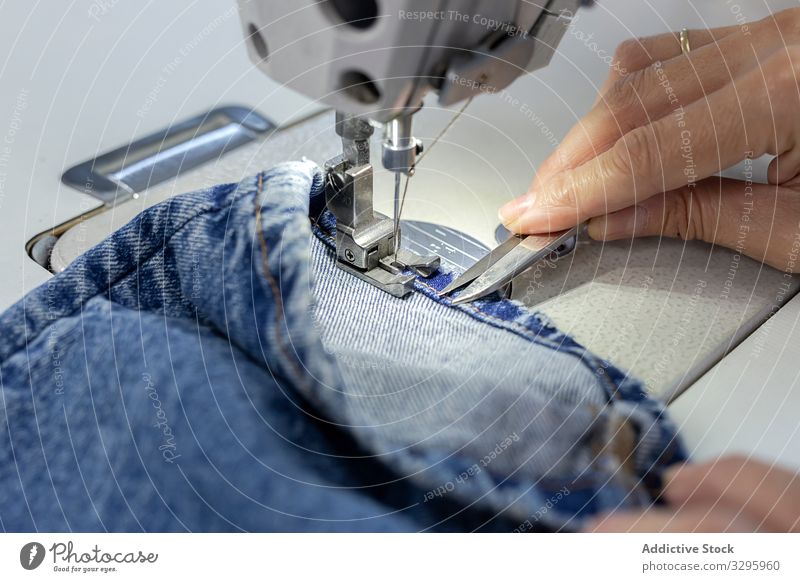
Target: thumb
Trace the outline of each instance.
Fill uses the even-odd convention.
[[[649,198],[641,203],[607,215],[594,218],[589,223],[588,233],[593,239],[606,241],[648,236],[663,236],[688,240],[701,240],[729,248],[784,271],[793,272],[800,270],[800,196],[794,191],[775,185],[747,183],[740,181],[714,177],[699,182],[692,187],[686,187]]]

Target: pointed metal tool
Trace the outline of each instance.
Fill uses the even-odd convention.
[[[458,289],[467,285],[476,279],[491,267],[497,261],[519,245],[521,238],[512,235],[510,238],[488,253],[460,276],[439,292],[440,296],[446,295]]]
[[[439,293],[445,295],[468,284],[470,285],[451,302],[455,305],[476,300],[501,289],[514,278],[548,257],[560,258],[571,253],[577,244],[577,236],[581,226],[563,232],[546,235],[532,235],[525,237],[514,236],[493,250],[466,272]]]

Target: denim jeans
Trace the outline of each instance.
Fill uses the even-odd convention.
[[[454,275],[443,271],[416,282],[416,294],[399,301],[335,267],[332,217],[324,210],[321,171],[310,162],[295,162],[241,181],[177,197],[146,211],[0,317],[0,524],[5,531],[472,531],[570,530],[600,511],[651,504],[664,468],[686,458],[661,403],[647,395],[639,382],[591,354],[535,313],[498,296],[456,308],[436,294]]]

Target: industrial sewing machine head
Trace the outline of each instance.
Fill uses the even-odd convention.
[[[414,277],[403,273],[410,269],[426,277],[438,267],[439,257],[424,257],[400,248],[401,178],[412,176],[423,145],[412,133],[412,120],[427,93],[436,92],[443,107],[456,104],[479,94],[501,91],[522,74],[546,66],[582,0],[280,0],[239,0],[240,12],[251,58],[268,76],[305,95],[330,105],[337,111],[336,130],[342,141],[343,153],[326,163],[326,201],[337,220],[337,256],[340,267],[399,298],[412,291]],[[394,220],[373,211],[373,174],[369,143],[375,127],[383,127],[382,165],[395,174]]]

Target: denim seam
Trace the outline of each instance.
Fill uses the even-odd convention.
[[[559,342],[541,336],[539,332],[523,323],[509,319],[503,319],[472,305],[462,305],[454,306],[438,298],[438,289],[415,277],[415,288],[428,298],[446,307],[458,309],[475,319],[499,329],[513,333],[530,342],[561,353],[567,353],[579,359],[582,364],[587,367],[596,379],[597,385],[608,398],[602,408],[612,414],[618,414],[614,402],[625,402],[635,406],[641,406],[648,418],[647,423],[656,422],[663,418],[664,412],[658,400],[646,394],[638,381],[634,379],[608,362],[596,357],[573,339],[542,319],[538,314],[522,306],[517,306],[526,311],[526,315],[530,317],[546,331],[552,332]],[[654,458],[653,452],[640,437],[642,428],[634,418],[629,419],[637,435],[637,439],[633,449],[633,460],[637,470],[637,478],[641,479],[659,464],[669,464],[669,460],[675,457],[676,447],[670,446]],[[326,230],[330,225],[323,223],[325,219],[336,220],[330,213],[323,212],[316,220],[312,220],[312,230],[317,238],[334,254],[336,246],[335,240]],[[611,377],[614,371],[621,376],[619,383]],[[670,445],[678,444],[675,435],[670,440]],[[311,197],[319,195],[319,191],[312,190]]]
[[[522,337],[535,344],[544,346],[552,350],[564,352],[558,348],[563,347],[564,340],[569,339],[567,335],[553,328],[563,340],[559,342],[555,342],[540,338],[528,328],[518,322],[502,319],[487,313],[474,306],[468,305],[453,306],[443,301],[442,304],[451,308],[458,307],[470,314],[477,319],[487,318],[489,324],[499,328],[505,329]],[[574,350],[567,348],[568,353],[580,359],[597,377],[597,368],[595,358],[584,353],[578,353]],[[612,391],[607,395],[611,398],[616,398],[618,386],[609,380],[609,385],[605,387]],[[438,293],[438,290],[417,279],[416,283],[434,293]],[[535,312],[530,314],[536,316]]]
[[[262,268],[275,304],[275,313],[277,326],[276,333],[277,342],[280,350],[289,364],[296,381],[300,384],[307,384],[307,378],[298,367],[296,358],[289,354],[284,341],[282,330],[285,325],[285,314],[281,295],[269,264],[269,247],[263,229],[262,206],[261,197],[263,192],[264,180],[263,171],[257,176],[257,187],[255,195],[255,228],[259,239],[262,262]]]
[[[418,289],[429,291],[431,293],[422,293],[428,298],[451,309],[457,309],[480,321],[515,334],[530,342],[561,353],[566,352],[580,360],[595,376],[607,380],[599,383],[610,402],[618,398],[619,386],[610,379],[607,374],[598,374],[597,370],[602,368],[597,359],[586,352],[585,348],[580,352],[572,348],[561,349],[565,340],[575,341],[561,331],[543,322],[543,326],[555,332],[561,338],[561,342],[554,342],[547,339],[541,338],[539,334],[519,323],[514,321],[501,319],[472,305],[462,305],[454,306],[445,301],[437,300],[430,294],[438,294],[438,290],[417,278],[414,283]],[[335,251],[335,242],[333,238],[322,230],[318,223],[313,223],[313,230],[316,236],[330,249]],[[530,315],[542,321],[535,313],[531,312]]]

